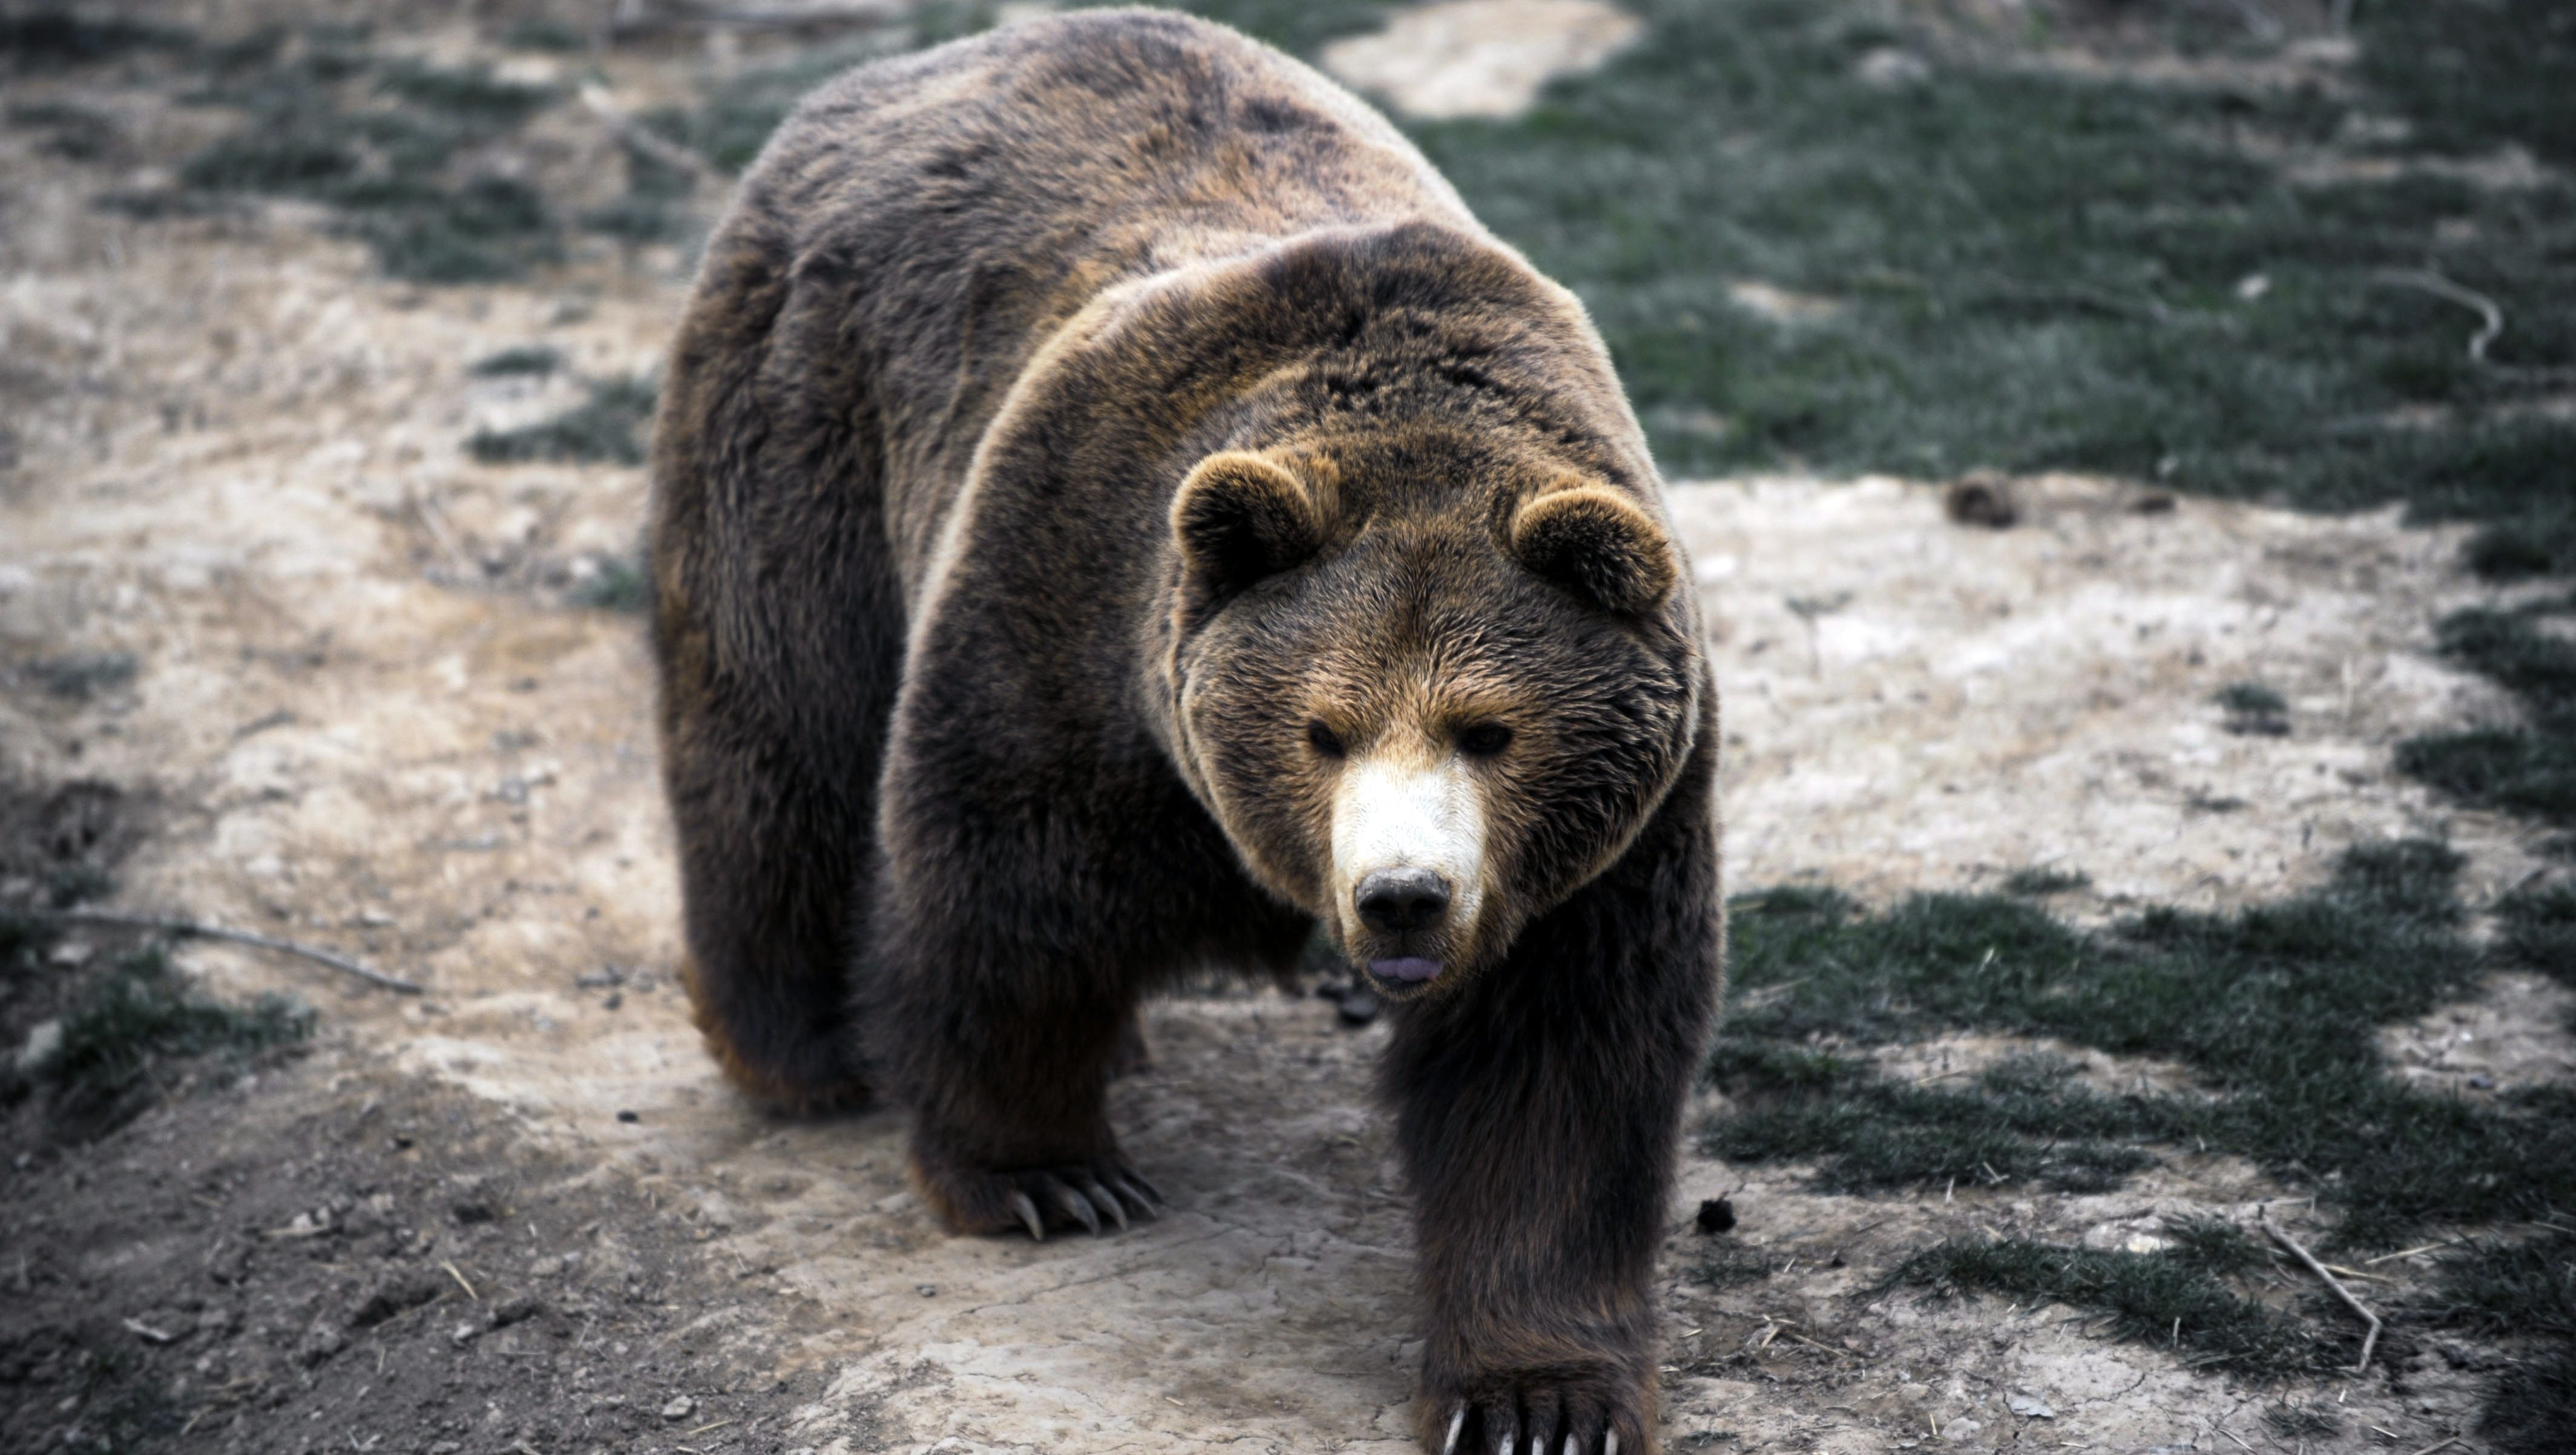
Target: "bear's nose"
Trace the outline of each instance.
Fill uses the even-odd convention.
[[[1405,867],[1373,871],[1362,878],[1357,888],[1356,907],[1362,922],[1380,932],[1397,933],[1431,927],[1445,917],[1452,897],[1448,881],[1426,868]]]

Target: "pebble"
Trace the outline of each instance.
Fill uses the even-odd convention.
[[[667,1420],[676,1420],[684,1418],[691,1414],[696,1408],[695,1400],[685,1395],[677,1395],[664,1405],[660,1412],[662,1417]]]

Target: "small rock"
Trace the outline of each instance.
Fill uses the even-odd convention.
[[[916,1286],[919,1295],[926,1298],[935,1297],[938,1291],[937,1285],[925,1283]]]
[[[1956,524],[1978,526],[1994,530],[2008,529],[2020,520],[2019,504],[2005,477],[1991,472],[1977,472],[1950,483],[1943,491],[1943,505],[1946,516]]]
[[[298,1359],[308,1366],[318,1365],[340,1352],[346,1347],[346,1339],[339,1329],[329,1323],[317,1321],[310,1329],[298,1347]]]
[[[2026,1393],[2014,1392],[2007,1395],[2006,1406],[2013,1414],[2027,1418],[2054,1419],[2056,1413],[2044,1400]]]
[[[1967,1440],[1982,1428],[1981,1423],[1975,1420],[1963,1418],[1946,1424],[1942,1427],[1941,1437],[1945,1442],[1956,1443]]]
[[[661,1408],[661,1416],[667,1420],[677,1420],[689,1416],[696,1408],[696,1403],[691,1397],[684,1395],[676,1395]]]
[[[1930,65],[1920,57],[1895,46],[1882,46],[1872,50],[1862,57],[1855,67],[1855,76],[1865,84],[1880,89],[1892,90],[1910,87],[1928,81],[1933,74]]]
[[[450,1337],[452,1345],[460,1348],[470,1343],[481,1335],[484,1331],[481,1325],[474,1323],[459,1323],[451,1330]]]
[[[561,1256],[548,1255],[534,1260],[530,1265],[528,1270],[531,1277],[541,1279],[549,1279],[559,1276],[565,1267]]]
[[[64,1037],[60,1019],[48,1019],[32,1026],[14,1058],[15,1070],[22,1075],[34,1075],[59,1052]]]
[[[616,1120],[622,1123],[634,1124],[640,1121],[638,1114],[631,1110],[621,1110],[616,1113]]]
[[[1704,1235],[1717,1235],[1731,1231],[1738,1222],[1729,1198],[1703,1199],[1698,1208],[1695,1219],[1696,1228]]]
[[[525,1320],[541,1310],[541,1302],[531,1295],[519,1294],[504,1299],[492,1305],[488,1315],[490,1326],[497,1329]]]

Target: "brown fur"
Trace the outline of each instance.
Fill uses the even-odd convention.
[[[1427,1335],[1422,1428],[1435,1449],[1457,1413],[1476,1450],[1509,1436],[1645,1452],[1654,1442],[1651,1276],[1683,1098],[1715,1010],[1720,958],[1714,692],[1651,459],[1580,306],[1486,233],[1398,133],[1314,73],[1216,26],[1153,12],[1097,12],[1038,22],[857,71],[814,95],[769,145],[713,239],[669,366],[654,456],[653,571],[666,781],[679,834],[693,1001],[721,1064],[755,1096],[806,1106],[880,1089],[911,1108],[915,1180],[958,1228],[1068,1227],[1151,1207],[1105,1120],[1104,1083],[1129,1053],[1137,998],[1205,962],[1281,971],[1321,918],[1355,959],[1424,954],[1451,968],[1399,998],[1384,1079],[1417,1203]],[[1385,934],[1345,921],[1326,882],[1333,792],[1344,754],[1363,747],[1423,763],[1468,761],[1489,828],[1484,911],[1472,925]]]

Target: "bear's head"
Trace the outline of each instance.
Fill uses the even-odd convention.
[[[1679,554],[1655,504],[1627,488],[1530,450],[1498,451],[1465,432],[1420,429],[1207,455],[1189,469],[1172,502],[1171,736],[1183,770],[1260,883],[1317,918],[1346,957],[1396,1000],[1440,993],[1499,960],[1531,917],[1558,904],[1618,859],[1678,777],[1698,722],[1697,625]]]

